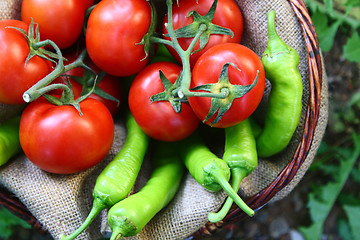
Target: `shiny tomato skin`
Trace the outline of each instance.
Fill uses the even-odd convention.
[[[212,47],[200,57],[196,63],[192,72],[192,79],[191,88],[201,85],[218,82],[221,70],[224,64],[229,63],[234,63],[241,71],[238,70],[231,66],[229,68],[229,80],[231,84],[238,85],[248,85],[252,84],[256,77],[256,71],[259,70],[259,75],[257,84],[247,93],[243,96],[234,100],[229,110],[225,113],[220,121],[212,126],[213,127],[224,128],[232,126],[248,118],[255,110],[262,99],[265,87],[265,72],[260,58],[251,50],[243,45],[232,43],[226,43]],[[201,120],[205,119],[209,111],[211,104],[211,99],[207,97],[191,97],[188,99],[190,105],[195,113]],[[205,123],[211,126],[211,123],[215,117],[215,116],[206,121]]]
[[[140,71],[148,63],[148,58],[144,59],[145,57],[144,45],[139,45],[142,39],[147,32],[149,28],[151,20],[151,9],[149,3],[145,0],[103,0],[97,4],[90,15],[87,26],[86,35],[86,47],[90,57],[97,66],[109,74],[116,76],[130,76]]]
[[[99,96],[100,95],[92,94],[89,97],[97,100],[101,102],[108,108],[110,112],[113,116],[117,115],[121,108],[123,104],[123,99],[122,86],[120,83],[119,79],[113,76],[109,75],[105,75],[102,79],[97,85],[97,86],[105,92],[109,94],[119,100],[120,101],[119,105],[116,101],[109,100]]]
[[[104,158],[110,149],[114,138],[114,126],[113,119],[109,111],[103,104],[96,100],[89,98],[79,103],[83,114],[81,117],[78,112],[74,107],[69,105],[59,106],[53,105],[43,98],[39,99],[29,104],[25,109],[21,117],[19,134],[21,145],[25,154],[31,162],[45,171],[57,174],[69,174],[79,172],[97,164]]]
[[[128,100],[130,110],[136,121],[142,130],[150,137],[162,141],[177,141],[185,138],[192,134],[196,129],[200,122],[187,103],[182,103],[182,109],[181,113],[176,113],[168,101],[159,101],[151,103],[150,98],[151,96],[165,91],[159,76],[159,69],[163,72],[170,82],[174,83],[178,76],[181,70],[181,67],[174,63],[168,62],[157,62],[149,65],[140,72],[138,74],[134,80],[130,88]]]
[[[43,40],[49,39],[55,42],[55,43],[60,49],[64,49],[70,47],[78,40],[81,35],[84,22],[85,14],[86,10],[94,4],[94,0],[23,0],[21,10],[21,19],[30,25],[31,20],[38,24],[41,38]]]
[[[214,24],[230,29],[234,33],[234,37],[227,35],[220,35],[214,34],[210,35],[209,41],[203,50],[190,56],[190,65],[193,67],[197,59],[208,49],[218,44],[230,42],[233,43],[240,43],[243,32],[243,16],[238,6],[234,0],[218,0],[217,6],[213,20]],[[178,4],[173,4],[173,26],[175,30],[185,26],[193,22],[193,17],[187,17],[188,13],[192,11],[196,11],[203,16],[208,12],[214,0],[180,0]],[[192,38],[179,38],[178,40],[181,47],[186,51],[192,40]],[[171,47],[167,46],[168,49],[175,58],[180,62],[180,58],[176,51]],[[163,22],[163,33],[167,33],[165,25],[168,21],[168,16],[166,15]],[[200,45],[199,46],[199,40],[194,49],[198,49]],[[166,39],[171,39],[168,37],[163,37]]]
[[[51,62],[40,57],[35,56],[29,60],[25,67],[25,62],[30,50],[27,41],[22,33],[15,29],[7,28],[9,26],[23,29],[26,33],[28,30],[28,25],[22,21],[16,20],[1,20],[0,23],[0,96],[0,102],[7,104],[21,104],[25,103],[22,97],[23,93],[33,85],[52,71],[52,66]]]

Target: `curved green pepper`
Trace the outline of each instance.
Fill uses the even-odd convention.
[[[236,192],[239,190],[242,179],[249,175],[257,167],[258,161],[255,138],[252,129],[251,124],[249,119],[247,119],[234,126],[225,129],[225,146],[224,150],[223,159],[228,165],[230,168],[232,180],[232,187]],[[230,209],[233,203],[233,198],[228,197],[220,211],[216,213],[209,213],[208,216],[209,221],[215,223],[220,221],[226,216]]]
[[[133,194],[111,207],[108,213],[108,222],[112,232],[111,240],[135,235],[140,232],[149,221],[173,199],[180,185],[184,171],[184,166],[178,155],[169,150],[169,146],[164,143],[156,147],[153,159],[153,172],[146,184],[139,192]]]
[[[0,166],[4,165],[5,164],[14,156],[22,151],[19,138],[19,133],[20,117],[18,116],[7,120],[7,121],[0,124]]]
[[[135,182],[141,167],[145,155],[147,150],[149,140],[147,135],[142,131],[131,114],[129,113],[126,121],[127,135],[125,142],[123,146],[113,160],[108,164],[97,178],[93,192],[94,199],[92,208],[87,218],[81,226],[70,235],[66,236],[62,235],[61,240],[75,239],[81,232],[85,230],[98,214],[103,210],[109,208],[121,200],[127,197],[131,190]]]
[[[302,100],[303,88],[302,79],[298,68],[299,60],[299,56],[296,50],[287,45],[278,35],[275,28],[275,11],[270,11],[267,16],[268,18],[268,45],[262,56],[262,60],[265,70],[266,77],[271,83],[271,91],[269,96],[265,119],[264,129],[257,138],[257,146],[259,157],[269,157],[278,153],[285,149],[292,137],[298,125],[300,119],[302,108]]]
[[[218,191],[222,188],[228,195],[244,212],[250,216],[254,216],[254,211],[248,206],[245,203],[239,196],[236,191],[232,188],[229,182],[230,177],[231,173],[228,165],[225,161],[219,158],[201,141],[200,137],[193,135],[193,136],[185,140],[182,146],[181,154],[183,155],[185,165],[194,179],[201,185],[207,189],[211,191]]]

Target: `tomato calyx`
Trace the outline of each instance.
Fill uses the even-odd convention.
[[[52,84],[53,87],[56,87],[56,89],[60,89],[59,88],[64,90],[60,98],[51,95],[45,94],[42,96],[45,98],[51,103],[58,106],[66,105],[70,105],[74,107],[79,113],[80,116],[84,115],[83,114],[80,107],[80,102],[84,100],[91,95],[94,91],[96,84],[97,74],[93,79],[93,85],[91,89],[86,92],[86,93],[81,95],[79,98],[75,99],[74,96],[68,76],[66,76],[67,80],[67,84]]]
[[[181,102],[187,102],[187,97],[192,96],[203,96],[212,97],[214,93],[198,92],[191,92],[190,89],[191,78],[190,55],[195,52],[200,50],[207,44],[210,34],[226,34],[233,35],[231,30],[212,24],[214,14],[217,4],[217,0],[215,0],[207,14],[202,16],[195,11],[190,12],[189,16],[193,15],[194,22],[180,29],[174,30],[172,16],[172,0],[167,0],[168,19],[168,23],[165,25],[168,32],[167,36],[170,37],[170,40],[163,39],[153,36],[149,39],[153,43],[159,43],[173,47],[179,55],[181,59],[183,70],[176,82],[176,84],[172,85],[171,90],[167,94],[168,96],[164,99],[173,101],[174,111],[181,111]],[[178,37],[194,37],[186,50],[182,49],[178,41]],[[200,49],[194,50],[195,45],[200,39]],[[157,96],[153,101],[159,101]],[[166,89],[165,84],[164,87]]]
[[[136,45],[144,45],[144,48],[145,56],[142,60],[142,61],[146,59],[149,55],[153,49],[152,47],[151,40],[152,36],[154,36],[156,29],[157,22],[156,24],[157,14],[155,8],[152,2],[148,0],[147,1],[150,6],[151,10],[151,20],[150,25],[148,31],[143,37],[142,40]]]
[[[104,71],[102,71],[96,75],[94,75],[94,72],[86,71],[85,71],[83,76],[82,77],[70,75],[65,75],[66,78],[70,77],[72,79],[81,84],[82,88],[81,96],[87,95],[93,93],[103,98],[108,100],[115,101],[117,104],[118,107],[120,105],[120,101],[116,98],[102,90],[102,89],[98,87],[98,84],[103,78],[106,74]]]
[[[30,24],[27,32],[20,28],[14,27],[9,27],[7,28],[12,28],[17,30],[21,32],[24,36],[26,39],[28,43],[30,52],[29,53],[27,57],[25,62],[25,66],[32,57],[37,56],[41,57],[49,61],[56,63],[54,59],[58,59],[59,55],[51,51],[45,49],[44,46],[49,45],[53,46],[56,50],[55,45],[56,47],[55,43],[50,40],[41,41],[40,38],[39,26],[32,20]]]
[[[62,54],[58,47],[55,45],[57,52],[58,57],[58,61],[56,66],[54,70],[47,75],[26,91],[23,95],[24,101],[28,103],[33,101],[42,96],[43,96],[52,103],[56,105],[72,105],[78,110],[80,115],[82,115],[79,103],[85,99],[92,94],[95,88],[98,76],[89,66],[85,64],[85,60],[87,56],[87,52],[85,48],[76,60],[70,64],[64,65]],[[82,93],[80,97],[75,100],[74,101],[74,97],[71,86],[70,81],[67,79],[66,83],[52,83],[52,81],[61,76],[72,69],[76,68],[81,67],[92,74],[94,77],[87,77],[87,81],[91,81],[92,88],[87,88],[86,92]],[[56,89],[60,89],[64,90],[60,99],[46,94],[46,93]],[[89,87],[89,82],[87,84]]]
[[[187,17],[193,16],[193,22],[190,24],[181,28],[175,30],[175,36],[178,38],[189,38],[194,37],[199,33],[197,32],[202,32],[200,39],[200,48],[195,50],[191,53],[195,53],[201,51],[205,47],[208,42],[210,35],[213,34],[229,35],[233,38],[234,34],[230,29],[219,26],[212,23],[214,16],[217,4],[217,0],[214,1],[208,12],[204,16],[200,15],[197,11],[190,11]],[[169,36],[167,33],[165,36]],[[206,30],[202,30],[202,28]]]
[[[220,121],[222,117],[230,108],[234,100],[243,96],[251,90],[257,83],[259,75],[259,69],[257,72],[255,79],[252,84],[248,85],[234,85],[229,82],[229,76],[228,71],[230,65],[240,71],[233,63],[227,63],[223,65],[218,82],[216,83],[200,85],[190,89],[194,91],[200,90],[209,92],[215,94],[211,99],[211,105],[207,117],[202,121],[204,122],[208,121],[212,117],[217,113],[217,114],[211,125],[213,125]]]
[[[185,102],[188,100],[179,98],[176,93],[176,89],[178,89],[179,85],[179,81],[182,77],[182,73],[181,71],[177,79],[173,85],[166,77],[160,69],[159,73],[160,75],[160,79],[163,85],[165,90],[162,92],[154,95],[150,97],[151,104],[152,103],[156,101],[169,101],[175,111],[175,112],[180,113],[182,109],[181,104],[181,102]]]

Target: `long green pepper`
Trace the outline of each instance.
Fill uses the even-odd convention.
[[[19,133],[20,117],[18,116],[13,118],[12,118],[0,124],[0,166],[1,166],[5,164],[14,156],[22,151],[19,138]]]
[[[256,143],[251,124],[249,119],[247,119],[234,126],[225,129],[225,145],[224,150],[223,159],[228,165],[230,169],[231,173],[232,183],[232,187],[236,192],[239,190],[242,179],[249,175],[250,173],[254,171],[258,163],[258,159],[256,147]],[[221,221],[226,216],[230,209],[233,203],[233,198],[228,197],[220,211],[216,213],[209,213],[208,216],[209,221],[215,223]]]
[[[299,60],[299,56],[296,50],[287,45],[277,34],[275,26],[275,11],[270,11],[267,16],[268,24],[268,45],[262,56],[262,60],[265,70],[266,77],[271,83],[271,91],[269,96],[265,119],[264,128],[257,139],[257,146],[259,157],[269,157],[278,153],[285,149],[292,137],[296,129],[300,119],[302,108],[302,100],[303,88],[302,79],[298,68]]]
[[[146,184],[140,191],[123,200],[111,207],[108,213],[108,223],[113,233],[112,232],[111,240],[118,239],[135,235],[140,232],[149,221],[173,199],[180,185],[184,171],[184,166],[179,156],[172,151],[169,150],[173,149],[164,143],[157,147],[152,159],[153,167],[153,172]]]
[[[254,211],[241,199],[237,193],[231,186],[229,182],[231,173],[228,164],[222,159],[216,156],[201,140],[199,136],[193,134],[193,136],[185,140],[182,145],[182,149],[181,153],[186,167],[193,178],[201,185],[205,188],[211,191],[218,191],[222,188],[228,195],[244,212],[250,216],[254,216]]]
[[[103,210],[109,208],[128,196],[135,182],[141,167],[145,154],[146,154],[149,140],[147,135],[140,129],[132,115],[129,112],[126,120],[127,136],[123,146],[113,160],[108,164],[97,178],[93,192],[94,199],[92,208],[87,218],[79,228],[70,235],[66,236],[61,236],[61,240],[67,240],[76,238],[81,232],[85,230],[98,214]]]

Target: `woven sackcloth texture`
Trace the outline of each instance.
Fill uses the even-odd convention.
[[[0,3],[0,19],[19,19],[21,11],[20,12],[22,0],[1,0]]]
[[[99,164],[92,168],[78,174],[66,175],[56,175],[47,173],[37,168],[23,155],[18,156],[6,165],[0,168],[0,184],[18,197],[21,201],[52,236],[56,240],[61,233],[70,234],[84,221],[92,206],[92,190],[97,176],[106,165],[121,148],[126,138],[126,130],[122,119],[115,119],[116,127],[114,143],[107,157]],[[277,10],[276,24],[279,35],[288,44],[296,49],[300,57],[299,67],[304,84],[303,105],[303,113],[297,130],[291,142],[285,151],[269,159],[259,159],[259,166],[253,173],[243,180],[239,193],[245,199],[252,196],[272,182],[292,157],[298,143],[301,139],[304,126],[305,109],[309,102],[308,63],[308,57],[305,43],[299,22],[287,0],[237,0],[244,17],[244,31],[242,43],[252,49],[260,56],[266,47],[267,41],[266,15],[269,10]],[[163,210],[136,236],[129,239],[150,239],[154,240],[173,239],[184,239],[207,223],[207,213],[219,209],[227,195],[222,191],[215,193],[206,190],[194,181],[188,173],[184,178],[179,190],[172,202]],[[302,178],[312,161],[325,131],[327,120],[327,86],[325,75],[323,73],[320,113],[311,147],[305,160],[290,183],[273,197],[271,201],[279,200],[286,196],[297,184]],[[93,240],[109,234],[109,229],[106,223],[106,209],[95,220],[85,232],[76,239],[84,239]],[[19,12],[21,1],[0,0],[0,18],[19,18]],[[24,106],[9,106],[0,104],[0,122],[13,115],[20,114]],[[146,157],[133,192],[138,191],[148,178],[151,168]],[[266,108],[266,95],[260,107]],[[255,116],[260,119],[262,111],[258,111]],[[267,94],[271,86],[267,83]]]

